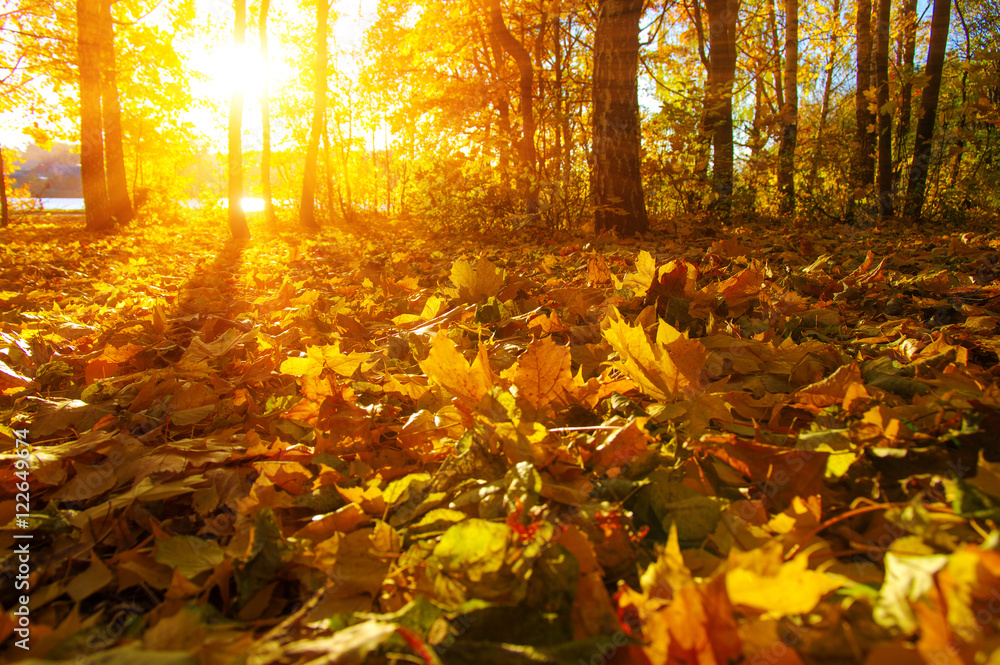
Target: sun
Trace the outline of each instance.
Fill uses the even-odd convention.
[[[190,65],[205,77],[207,88],[217,95],[222,94],[228,97],[234,92],[241,92],[246,100],[258,100],[263,92],[264,76],[264,61],[257,46],[247,45],[239,47],[233,44],[210,45],[201,43],[200,48],[195,48],[190,55]]]

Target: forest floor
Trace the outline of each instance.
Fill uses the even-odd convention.
[[[489,241],[390,231],[361,238],[342,233],[266,236],[235,244],[221,224],[141,225],[109,238],[85,234],[78,216],[22,219],[0,233],[0,605],[0,659],[27,662],[176,665],[348,663],[736,663],[927,663],[1000,662],[1000,250],[1000,234],[896,227],[792,229],[761,222],[703,237],[691,226],[635,242],[534,231]]]

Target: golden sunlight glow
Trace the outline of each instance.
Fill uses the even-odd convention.
[[[217,92],[224,92],[227,97],[235,90],[242,92],[246,100],[259,100],[263,87],[264,64],[259,50],[255,46],[245,45],[241,49],[231,44],[213,48],[203,44],[192,50],[190,61],[192,67],[201,72],[208,78],[208,87]]]
[[[224,137],[225,117],[234,88],[244,92],[243,130],[253,137],[260,137],[259,111],[253,108],[259,101],[263,87],[265,64],[259,50],[255,14],[253,9],[247,16],[246,45],[238,51],[231,41],[232,35],[230,26],[229,40],[218,40],[219,34],[208,31],[200,32],[181,47],[192,70],[201,74],[201,80],[192,81],[191,92],[197,102],[184,112],[185,120],[190,121],[206,136]],[[361,51],[365,31],[376,21],[378,13],[378,0],[333,0],[331,7],[330,40],[329,46],[332,70],[341,76],[356,79],[362,67],[357,59]],[[289,43],[287,34],[283,33],[277,16],[292,16],[308,25],[314,21],[313,10],[303,10],[296,0],[272,0],[272,16],[268,39],[269,54],[267,71],[272,99],[282,95],[286,87],[300,85],[297,61],[302,58],[303,44]],[[220,25],[232,25],[232,4],[224,0],[196,0],[199,11],[211,14]],[[285,138],[282,127],[272,125],[272,142],[279,146]],[[311,42],[305,47],[310,53],[313,47]]]

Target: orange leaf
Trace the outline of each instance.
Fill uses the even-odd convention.
[[[574,384],[571,368],[572,362],[569,347],[556,345],[551,338],[546,337],[531,343],[518,360],[513,382],[527,402],[537,410],[541,409],[555,401],[563,398],[567,392],[573,388]]]

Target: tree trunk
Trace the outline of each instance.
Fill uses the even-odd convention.
[[[777,109],[779,111],[784,108],[784,89],[782,77],[783,72],[782,59],[782,53],[779,44],[779,35],[776,14],[775,0],[767,0],[766,6],[767,12],[767,19],[772,45],[773,56],[775,65],[772,71],[773,77],[773,84]]]
[[[87,229],[91,231],[108,231],[114,226],[114,220],[109,203],[105,167],[102,127],[101,98],[101,58],[99,46],[100,26],[100,0],[77,0],[78,64],[80,83],[81,149],[81,176]]]
[[[917,22],[917,5],[916,0],[905,0],[902,12],[902,28],[900,36],[901,47],[899,67],[902,84],[899,96],[895,154],[896,158],[894,190],[898,193],[902,190],[902,181],[904,170],[906,150],[906,142],[910,128]]]
[[[243,194],[242,147],[241,143],[243,91],[235,85],[231,99],[228,135],[229,142],[228,165],[228,219],[232,234],[235,239],[249,238],[250,234],[242,204]],[[246,16],[245,0],[234,0],[235,9],[234,32],[234,42],[237,49],[241,49],[244,45]]]
[[[102,0],[100,14],[100,44],[102,63],[102,83],[101,92],[103,125],[106,153],[106,166],[107,182],[111,212],[117,224],[123,224],[133,220],[134,213],[127,186],[127,173],[125,169],[119,96],[117,87],[113,21],[111,13],[111,0]]]
[[[914,221],[919,220],[924,202],[926,180],[930,164],[933,133],[946,51],[950,16],[951,0],[935,0],[934,5],[926,71],[928,82],[922,91],[921,106],[921,115],[917,124],[912,163],[910,168],[905,211],[905,216]]]
[[[747,182],[748,190],[748,197],[751,206],[751,210],[756,211],[759,180],[759,173],[764,143],[763,129],[764,121],[763,113],[765,80],[763,72],[759,70],[754,77],[754,111],[749,136],[749,142],[750,156]]]
[[[733,122],[733,92],[737,55],[735,41],[739,7],[739,0],[706,0],[706,8],[709,16],[710,34],[709,72],[706,99],[706,130],[712,135],[714,156],[712,178],[716,199],[713,207],[726,221],[731,217],[732,208],[734,155]]]
[[[856,150],[852,163],[852,180],[854,188],[866,192],[874,180],[875,166],[875,134],[869,130],[876,121],[875,116],[871,113],[867,94],[871,85],[872,40],[871,31],[871,19],[872,7],[871,0],[858,0],[856,23],[856,47],[857,66],[855,99],[856,105]]]
[[[269,0],[262,0],[259,15],[259,34],[261,58],[263,63],[261,101],[262,133],[261,173],[262,193],[264,204],[265,221],[268,227],[273,230],[277,227],[273,201],[271,178],[271,136],[269,102],[269,72],[267,30],[267,17],[269,9]]]
[[[329,9],[328,0],[317,0],[316,52],[313,117],[305,161],[300,216],[300,223],[306,229],[314,231],[320,229],[315,214],[314,199],[317,175],[317,159],[324,118],[327,93],[327,34]]]
[[[798,66],[798,0],[785,0],[786,28],[784,86],[784,106],[782,110],[782,133],[779,147],[778,184],[782,194],[781,212],[795,215],[794,156],[797,138],[798,100],[797,82]]]
[[[4,147],[0,144],[0,228],[6,228],[9,224],[9,211],[7,195],[5,169],[2,152]]]
[[[494,69],[497,82],[494,98],[494,105],[497,111],[499,127],[503,140],[499,140],[498,151],[500,178],[505,195],[510,185],[510,145],[516,143],[510,121],[510,111],[508,98],[504,83],[503,52],[495,34],[490,30],[487,34],[487,39],[492,57],[495,64]]]
[[[322,137],[323,159],[325,171],[327,175],[328,197],[328,206],[333,210],[333,190],[334,186],[333,182],[332,167],[330,157],[330,148],[329,133],[326,123],[324,123]],[[347,212],[339,183],[336,187],[336,194],[342,218],[347,221]]]
[[[623,235],[633,235],[647,231],[649,227],[641,182],[640,163],[640,121],[638,101],[638,82],[639,21],[642,13],[643,0],[601,0],[598,7],[598,17],[595,36],[593,88],[593,139],[595,203],[595,229],[598,233],[612,229]]]
[[[522,123],[522,136],[518,150],[526,177],[523,182],[525,214],[533,214],[538,212],[539,206],[536,165],[537,161],[534,141],[535,137],[535,124],[533,108],[533,69],[530,55],[523,45],[510,32],[504,23],[501,9],[500,0],[490,0],[489,6],[491,31],[501,46],[514,60],[519,72],[520,104]]]
[[[876,88],[878,132],[877,183],[879,216],[882,220],[893,216],[894,212],[892,193],[892,114],[888,107],[889,98],[888,57],[889,49],[891,0],[878,0],[875,53],[875,84]]]
[[[840,0],[834,0],[832,15],[837,24],[830,32],[830,42],[825,69],[826,74],[817,131],[816,144],[817,148],[814,152],[809,180],[811,186],[815,183],[819,165],[825,131],[829,115],[832,92],[833,75],[837,53],[838,31],[840,15]]]

